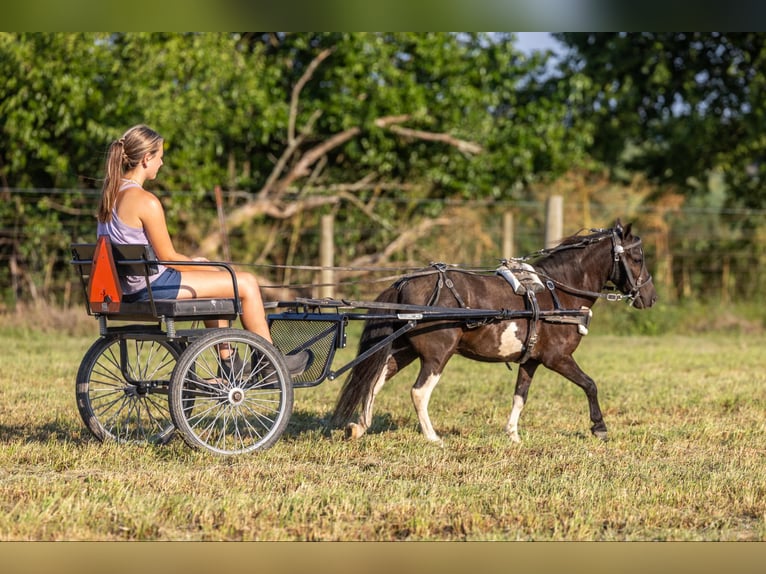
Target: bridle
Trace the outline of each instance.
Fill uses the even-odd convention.
[[[628,246],[624,245],[616,229],[595,229],[591,231],[602,235],[595,237],[583,238],[583,242],[560,246],[551,249],[541,250],[538,254],[545,254],[566,249],[583,247],[592,243],[601,241],[607,237],[606,233],[609,232],[612,244],[612,255],[613,265],[608,279],[613,285],[618,286],[621,266],[625,275],[626,283],[624,293],[612,291],[607,292],[599,291],[590,291],[577,288],[562,283],[539,271],[538,275],[545,280],[548,289],[552,291],[557,286],[561,289],[572,294],[581,295],[597,298],[603,298],[609,301],[620,301],[627,300],[631,305],[638,295],[642,287],[652,281],[652,276],[647,270],[642,250],[642,266],[638,277],[638,281],[645,273],[647,278],[639,283],[633,275],[625,259],[627,251],[637,248],[641,248],[641,239],[637,237]]]
[[[623,244],[615,229],[611,230],[613,265],[609,280],[615,285],[617,285],[620,272],[620,264],[622,264],[622,268],[625,275],[627,289],[624,296],[619,299],[626,298],[631,304],[639,294],[641,288],[653,280],[647,269],[641,246],[641,238],[635,237],[633,242],[627,246]],[[637,279],[634,277],[630,267],[625,260],[627,252],[636,248],[640,248],[642,256],[642,265]],[[645,273],[646,278],[644,281],[638,282]]]

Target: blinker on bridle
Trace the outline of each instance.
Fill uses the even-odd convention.
[[[639,272],[638,280],[645,272],[647,277],[643,282],[638,283],[634,277],[629,266],[625,260],[626,252],[637,247],[641,248],[641,239],[637,237],[633,239],[635,241],[628,246],[624,246],[615,229],[612,229],[611,237],[612,241],[613,263],[613,268],[611,273],[609,279],[613,284],[617,285],[617,279],[619,276],[619,268],[621,262],[626,278],[626,286],[629,289],[625,293],[627,299],[631,305],[638,295],[642,287],[652,281],[652,277],[646,268],[645,261],[642,254],[641,269]]]

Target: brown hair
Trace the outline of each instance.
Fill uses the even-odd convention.
[[[112,142],[108,149],[105,165],[105,177],[102,189],[102,194],[97,213],[98,221],[103,223],[111,221],[113,210],[124,173],[133,169],[140,164],[146,154],[153,154],[159,152],[163,144],[163,138],[156,132],[145,125],[136,125],[127,130],[119,139]]]

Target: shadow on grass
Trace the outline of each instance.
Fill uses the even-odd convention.
[[[12,442],[17,441],[47,443],[52,441],[57,442],[65,442],[75,444],[85,444],[90,441],[90,436],[78,430],[73,430],[70,426],[62,424],[58,422],[51,422],[40,425],[8,425],[0,424],[0,442]]]
[[[300,437],[302,435],[309,433],[319,434],[329,439],[334,431],[342,431],[343,427],[330,426],[331,413],[321,415],[315,412],[313,412],[297,409],[293,412],[286,430],[283,436],[292,439]],[[366,434],[377,434],[396,430],[399,428],[397,424],[390,415],[385,414],[374,415],[372,423]]]
[[[0,424],[0,443],[24,442],[29,443],[42,443],[58,442],[81,446],[100,442],[85,429],[74,429],[69,425],[53,421],[39,425],[12,425]],[[305,435],[315,435],[330,439],[334,433],[342,433],[344,427],[330,426],[331,413],[320,414],[315,412],[297,409],[293,412],[282,438],[290,440],[297,439]],[[389,414],[374,415],[371,427],[367,430],[367,434],[377,434],[397,431],[400,427]],[[177,430],[172,441],[181,440]]]

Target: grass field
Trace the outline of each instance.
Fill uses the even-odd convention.
[[[611,437],[605,444],[590,436],[586,399],[578,387],[543,369],[539,370],[520,424],[522,445],[513,445],[502,432],[513,400],[513,376],[505,367],[453,359],[433,396],[430,411],[434,425],[445,441],[443,448],[427,443],[420,434],[408,392],[416,371],[408,370],[386,386],[377,400],[373,430],[358,442],[343,441],[341,430],[324,430],[342,381],[326,382],[315,388],[297,390],[295,409],[288,431],[271,451],[224,459],[188,448],[179,438],[164,447],[101,444],[92,439],[80,421],[74,402],[74,377],[80,360],[95,337],[95,322],[86,329],[34,330],[15,323],[0,327],[0,540],[304,540],[385,541],[398,540],[506,540],[713,541],[766,540],[766,335],[759,333],[639,336],[588,335],[575,357],[599,385],[600,399]],[[353,332],[339,362],[351,358],[357,339]]]

